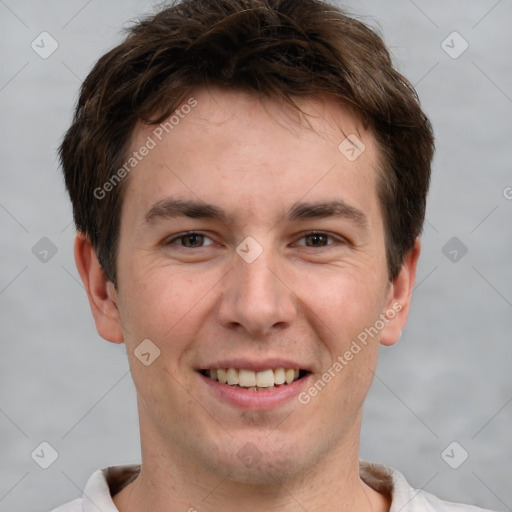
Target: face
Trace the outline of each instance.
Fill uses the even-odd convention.
[[[137,128],[132,139],[132,151],[155,143],[129,175],[123,204],[118,257],[118,289],[109,288],[119,316],[119,338],[124,339],[137,392],[143,453],[157,448],[188,464],[235,480],[268,483],[298,475],[325,458],[357,450],[362,405],[375,367],[379,343],[392,344],[402,327],[407,299],[399,280],[389,283],[386,264],[383,219],[377,198],[378,153],[374,138],[349,111],[326,100],[301,100],[299,104],[308,117],[299,119],[279,103],[233,92],[198,90],[168,134],[146,126]],[[349,135],[364,150],[360,155],[342,143]],[[100,327],[100,334],[114,342],[113,336]]]

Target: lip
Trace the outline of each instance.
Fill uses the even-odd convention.
[[[199,367],[197,370],[218,369],[226,369],[231,368],[252,370],[256,372],[271,369],[283,368],[286,369],[293,369],[306,370],[312,373],[312,369],[300,363],[280,358],[270,358],[260,361],[255,361],[254,359],[238,358],[236,359],[222,360],[212,364]]]
[[[283,385],[266,391],[250,391],[235,387],[215,381],[197,372],[197,374],[208,388],[210,393],[219,400],[241,409],[256,411],[269,411],[278,407],[282,407],[285,403],[295,399],[300,392],[308,386],[313,374],[309,373],[300,379],[295,381],[290,384]]]

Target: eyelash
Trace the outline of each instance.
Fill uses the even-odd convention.
[[[205,234],[195,231],[190,231],[188,232],[182,233],[172,237],[165,242],[164,245],[173,245],[176,241],[185,239],[187,237],[194,235],[198,235],[208,239],[213,240]],[[319,231],[311,231],[303,234],[300,238],[301,239],[316,235],[321,236],[325,236],[329,239],[333,240],[338,243],[342,243],[345,241],[340,238],[325,232]],[[305,244],[301,244],[302,247],[317,248],[321,248],[328,247],[334,245],[333,243],[322,246],[306,246]],[[178,247],[185,249],[195,249],[181,245]],[[203,245],[197,248],[201,248],[206,247]],[[213,245],[212,243],[207,245]]]

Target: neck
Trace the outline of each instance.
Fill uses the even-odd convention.
[[[227,512],[238,512],[242,503],[244,509],[295,512],[299,509],[311,512],[347,512],[351,511],[370,512],[389,512],[391,503],[388,498],[374,490],[359,479],[351,484],[330,481],[332,485],[314,488],[316,480],[306,482],[289,482],[285,485],[265,486],[252,486],[217,478],[214,485],[210,487],[206,481],[193,480],[193,485],[189,485],[185,488],[175,483],[181,479],[171,476],[164,477],[162,473],[152,475],[150,471],[143,470],[134,482],[125,488],[112,499],[120,512],[167,512],[181,510],[191,512],[216,512],[220,510]]]
[[[362,512],[389,512],[390,500],[360,480],[358,451],[359,447],[359,434],[358,425],[354,426],[352,441],[332,450],[305,471],[290,478],[263,485],[236,481],[229,472],[224,471],[220,464],[216,471],[209,470],[183,453],[170,449],[167,443],[141,422],[142,456],[142,465],[139,477],[114,497],[114,503],[120,512],[168,512],[176,510],[210,512],[218,511],[231,512],[239,511],[242,503],[244,509],[289,512],[299,509],[311,512],[347,512],[356,510]]]

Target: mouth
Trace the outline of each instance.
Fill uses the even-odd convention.
[[[308,376],[311,372],[305,369],[289,368],[271,368],[258,371],[242,368],[212,368],[210,369],[202,369],[198,371],[205,377],[213,381],[217,381],[221,384],[225,384],[231,387],[256,392],[268,391],[287,386]]]

